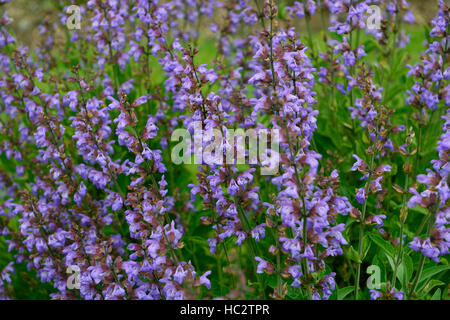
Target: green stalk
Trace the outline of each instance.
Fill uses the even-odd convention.
[[[250,236],[246,238],[250,250],[252,263],[254,268],[261,291],[264,295],[264,286],[263,281],[260,276],[260,275],[256,273],[257,267],[256,261],[255,258],[257,256],[257,252],[258,252],[256,243],[254,239]],[[250,224],[241,205],[238,203],[236,199],[235,200],[235,205],[236,205],[240,220],[245,232],[248,233],[250,230]]]
[[[223,286],[224,288],[223,275],[222,265],[220,257],[220,255],[218,259],[217,258],[218,275],[220,287],[220,295],[223,296]]]
[[[281,263],[280,246],[278,238],[278,234],[275,233],[272,228],[270,228],[272,236],[273,237],[275,242],[276,242],[277,252],[276,256],[277,272],[277,285],[278,289],[277,296],[280,297],[281,297],[282,293],[282,284],[283,284],[281,276]]]
[[[423,270],[425,258],[425,257],[422,253],[421,258],[419,264],[419,268],[411,290],[407,297],[408,301],[410,299],[415,292],[416,289]]]
[[[302,198],[303,218],[303,235],[302,235],[304,243],[303,244],[303,252],[304,254],[306,250],[307,236],[307,218],[305,202],[303,194],[302,194],[301,198]],[[304,275],[308,282],[308,280],[309,270],[307,258],[303,258],[302,260],[303,268]],[[307,296],[310,301],[312,298],[312,293],[309,285],[308,284],[307,291]]]
[[[407,210],[406,201],[408,186],[409,182],[409,168],[407,168],[408,171],[407,171],[405,179],[404,190],[402,201],[402,208],[400,214],[401,225],[400,228],[400,241],[394,268],[394,271],[391,283],[394,287],[395,285],[398,268],[402,261],[403,241],[404,225],[406,221],[407,216],[406,211]],[[406,162],[406,167],[408,167],[409,163],[409,157],[407,157]]]
[[[429,219],[429,215],[426,215],[422,220],[420,225],[415,234],[415,237],[419,235],[422,231],[422,230],[425,226],[427,222]]]
[[[370,159],[368,180],[365,186],[365,195],[367,198],[364,203],[361,215],[360,224],[359,236],[358,243],[358,260],[356,273],[355,294],[355,298],[357,301],[359,294],[359,290],[361,270],[362,258],[363,243],[364,231],[364,225],[367,208],[368,198],[368,194],[372,176],[373,175],[375,155],[376,155],[375,151],[377,139],[378,126],[378,122],[377,120],[376,129],[376,133],[375,138],[372,144],[372,154]]]
[[[425,260],[425,257],[422,253],[421,258],[419,264],[419,269],[416,275],[416,277],[413,283],[412,288],[408,295],[408,299],[409,299],[414,295],[416,290],[423,271],[424,264]],[[426,237],[427,239],[430,235],[433,227],[434,223],[433,215],[434,217],[434,212],[429,212],[430,218],[428,222]]]
[[[365,199],[361,216],[359,235],[358,244],[358,260],[356,273],[355,294],[355,299],[358,300],[360,280],[361,271],[363,243],[364,231],[364,223],[366,214],[367,206],[368,199]],[[368,193],[372,176],[373,167],[375,155],[374,150],[371,156],[368,180],[365,187],[365,195],[368,196]]]
[[[216,230],[216,235],[217,237],[219,233],[222,232],[222,229],[219,224],[217,220],[216,210],[212,209],[213,215],[213,223],[217,224],[218,226],[218,230]],[[230,262],[227,248],[224,240],[222,243],[226,259],[228,265],[230,265]],[[220,255],[218,255],[219,273],[219,277],[221,280],[223,271],[222,269]],[[235,286],[235,284],[234,277],[230,277],[232,278],[232,282],[234,288]]]
[[[419,114],[418,121],[419,131],[417,141],[417,152],[415,162],[415,166],[416,174],[417,174],[419,170],[418,166],[420,161],[420,157],[422,141],[422,127],[421,120],[422,110],[419,110]]]

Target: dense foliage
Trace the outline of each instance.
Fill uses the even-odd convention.
[[[448,299],[450,271],[448,256],[450,243],[449,165],[450,134],[449,3],[429,1],[437,13],[428,25],[418,25],[407,0],[266,1],[234,0],[125,0],[53,1],[60,14],[58,22],[42,21],[40,45],[31,51],[13,37],[5,5],[10,0],[0,0],[0,237],[0,298],[106,299]],[[277,131],[278,151],[269,149],[268,154],[279,157],[274,174],[262,174],[268,160],[259,156],[245,163],[222,161],[225,155],[246,146],[237,141],[222,141],[213,161],[201,160],[197,165],[173,161],[179,139],[172,138],[179,128],[192,135],[199,124],[201,132],[216,130],[224,136],[239,128],[261,134]],[[205,135],[193,144],[207,149],[213,141]],[[183,153],[184,160],[194,157],[194,145]],[[379,26],[368,25],[379,8]],[[311,26],[313,20],[323,24],[321,32],[315,32]],[[76,28],[79,8],[81,29]]]

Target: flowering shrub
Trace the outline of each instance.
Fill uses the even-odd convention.
[[[404,24],[416,22],[410,6],[406,0],[273,1],[227,0],[123,0],[55,1],[60,21],[42,23],[40,44],[34,51],[20,45],[10,29],[10,19],[4,9],[15,1],[0,0],[0,111],[0,298],[114,299],[445,299],[449,294],[450,207],[449,202],[450,96],[448,54],[450,4],[439,0],[436,15],[422,33]],[[321,37],[311,29],[312,20],[322,17]],[[256,153],[251,142],[257,138],[260,143]],[[180,146],[187,135],[194,140]],[[240,131],[236,141],[231,133]],[[239,152],[245,161],[236,161]]]

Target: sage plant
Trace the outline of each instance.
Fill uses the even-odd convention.
[[[15,0],[0,0],[0,299],[142,299],[161,300],[184,299],[273,299],[277,300],[444,299],[448,298],[450,195],[448,183],[450,138],[448,42],[449,4],[442,0],[429,2],[435,18],[425,23],[413,1],[395,0],[284,1],[264,0],[92,0],[86,1],[56,0],[45,18],[40,19],[34,43],[26,43],[20,37],[14,12]]]

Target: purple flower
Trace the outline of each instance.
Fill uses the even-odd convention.
[[[211,273],[211,271],[208,271],[204,273],[200,278],[200,284],[206,285],[205,286],[208,290],[211,289],[211,283],[209,279],[206,277],[209,276]]]
[[[356,200],[361,204],[363,204],[366,200],[366,195],[365,188],[363,187],[357,190],[356,196]]]
[[[382,296],[382,293],[373,289],[370,290],[371,296],[370,294],[371,300],[376,300]]]
[[[270,274],[272,273],[274,269],[272,265],[266,261],[259,257],[255,257],[255,260],[258,261],[257,269],[257,273],[265,273]]]
[[[361,169],[365,169],[363,168],[367,167],[366,163],[360,158],[356,155],[354,154],[351,156],[356,159],[356,161],[353,165],[351,169],[351,171],[355,171],[361,168]]]
[[[348,52],[344,52],[343,57],[343,61],[345,66],[352,66],[354,65],[356,60],[355,59],[354,53],[351,51],[346,51]]]
[[[251,230],[251,234],[252,236],[257,242],[261,240],[260,239],[264,238],[265,234],[265,230],[266,224],[264,223],[257,226],[253,229]]]
[[[187,275],[187,271],[185,271],[183,267],[180,265],[179,265],[176,270],[173,276],[174,280],[179,284],[182,284],[184,279],[185,279]]]
[[[239,187],[238,185],[234,179],[232,179],[228,187],[228,194],[232,196],[235,196],[239,191]]]

